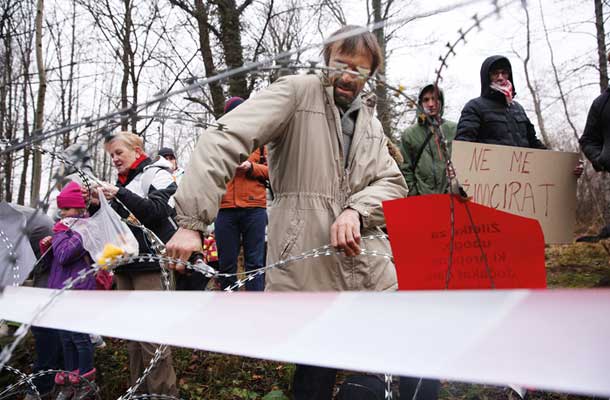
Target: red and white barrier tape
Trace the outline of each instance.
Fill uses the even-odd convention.
[[[373,372],[389,372],[395,375],[420,376],[471,382],[503,385],[516,384],[543,390],[610,397],[610,290],[483,290],[477,291],[453,291],[297,293],[116,291],[68,291],[56,299],[53,307],[45,312],[34,325],[92,333],[113,337],[157,343],[280,361]],[[47,302],[53,290],[7,286],[0,298],[0,319],[29,323],[39,307]]]

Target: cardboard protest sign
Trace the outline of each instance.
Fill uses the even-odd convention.
[[[464,202],[454,196],[453,200],[454,216],[453,253],[450,270],[449,263],[451,238],[450,195],[424,195],[383,202],[383,207],[398,276],[399,290],[472,289],[546,288],[546,277],[543,234],[538,221],[514,215],[470,202]]]
[[[453,141],[452,160],[460,183],[474,202],[518,215],[536,219],[541,223],[546,243],[568,243],[573,241],[576,205],[576,178],[572,173],[579,157],[577,153],[571,153],[515,147],[472,143],[460,141]]]

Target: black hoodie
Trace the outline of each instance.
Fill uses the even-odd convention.
[[[591,162],[596,171],[610,171],[610,109],[609,105],[610,95],[610,87],[595,99],[590,108],[583,134],[579,141],[583,152]]]
[[[516,94],[511,64],[506,57],[496,55],[487,58],[482,64],[480,73],[481,85],[481,96],[471,100],[464,106],[458,123],[456,140],[461,140],[481,143],[521,147],[545,149],[545,145],[537,139],[535,129],[533,125],[528,118],[522,106],[514,101],[508,105],[503,94],[490,88],[490,72],[495,64],[501,63],[507,66],[509,70],[509,79],[513,85],[513,99]]]

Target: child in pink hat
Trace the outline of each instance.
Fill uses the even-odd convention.
[[[59,289],[64,287],[67,280],[79,280],[72,288],[78,290],[94,290],[96,286],[95,277],[93,273],[83,279],[78,276],[85,271],[91,269],[92,259],[89,254],[84,248],[81,236],[70,228],[66,222],[65,218],[88,218],[85,201],[81,192],[81,187],[75,182],[70,182],[62,190],[57,198],[57,202],[61,218],[53,228],[54,235],[43,238],[40,243],[41,251],[45,252],[50,247],[49,253],[45,258],[45,262],[50,265],[50,273],[48,283],[48,288]],[[61,372],[55,375],[55,382],[59,389],[58,399],[81,399],[91,394],[92,385],[85,382],[83,378],[90,382],[94,381],[96,370],[93,365],[93,355],[94,351],[89,334],[69,331],[59,331],[62,344],[64,359],[64,368],[68,373]]]

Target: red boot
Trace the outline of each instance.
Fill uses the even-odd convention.
[[[74,389],[70,383],[69,376],[72,376],[74,372],[66,372],[62,371],[57,373],[54,380],[58,392],[56,400],[71,400],[74,394]]]
[[[97,391],[97,387],[94,381],[96,376],[96,369],[94,368],[82,375],[70,375],[69,379],[75,390],[72,400],[84,400],[90,398],[94,398]]]

